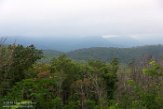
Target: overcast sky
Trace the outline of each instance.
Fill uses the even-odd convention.
[[[44,36],[55,37],[60,36],[58,37],[64,36],[68,37],[73,36],[73,37],[98,36],[108,37],[125,36],[130,36],[136,38],[161,37],[163,37],[163,0],[0,0],[0,36],[24,36],[39,37]]]

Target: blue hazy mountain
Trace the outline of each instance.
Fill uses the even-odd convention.
[[[9,37],[7,40],[8,44],[9,43],[17,42],[15,43],[20,44],[26,45],[33,44],[38,48],[41,49],[49,49],[61,51],[70,51],[83,48],[100,47],[116,47],[125,48],[130,47],[139,46],[152,43],[153,45],[152,41],[149,43],[144,41],[140,41],[130,37],[123,36],[119,37],[105,38],[97,36],[87,37],[33,37],[35,38],[29,37],[22,37],[18,36],[20,37]]]
[[[122,47],[126,48],[127,47],[131,47],[143,45],[143,42],[140,41],[131,37],[124,36],[121,36],[117,37],[107,38],[105,39],[109,42],[111,42],[117,45],[118,46],[112,46],[115,47]]]

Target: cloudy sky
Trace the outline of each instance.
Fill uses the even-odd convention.
[[[43,37],[47,36],[52,37],[60,37],[62,36],[67,37],[71,36],[76,37],[95,36],[110,37],[124,36],[128,36],[136,38],[163,37],[163,0],[0,0],[0,36],[14,36]]]

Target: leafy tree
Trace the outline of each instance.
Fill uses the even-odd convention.
[[[66,103],[66,105],[68,101],[67,100],[69,99],[70,95],[70,87],[73,82],[79,78],[78,75],[79,77],[80,71],[80,65],[79,65],[68,58],[64,55],[61,56],[56,59],[53,59],[51,63],[51,73],[54,75],[59,74],[59,73],[65,76],[61,78],[65,79],[62,82],[62,86],[61,84],[62,89],[62,93],[64,104]]]
[[[6,95],[7,92],[15,83],[20,81],[26,78],[31,73],[28,73],[28,69],[32,67],[32,66],[36,61],[42,57],[42,53],[41,51],[36,49],[33,45],[25,47],[21,46],[23,45],[18,45],[12,44],[14,45],[5,46],[0,50],[2,50],[0,58],[0,60],[4,60],[3,63],[0,68],[0,76],[1,74],[0,81],[1,81],[0,86],[0,96]]]
[[[121,99],[120,106],[121,107],[125,109],[161,109],[163,108],[163,104],[162,87],[163,86],[162,81],[162,75],[163,71],[161,65],[160,65],[155,61],[151,61],[149,65],[146,66],[148,67],[143,68],[143,73],[142,71],[140,76],[139,74],[139,81],[136,80],[138,79],[129,79],[128,81],[128,85],[129,85],[125,93],[123,93],[123,95]]]

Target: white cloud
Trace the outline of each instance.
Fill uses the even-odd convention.
[[[163,9],[161,4],[161,0],[0,0],[0,34],[5,35],[11,35],[34,36],[85,36],[102,35],[100,36],[115,34],[125,35],[148,34],[163,34],[162,27],[163,29]]]
[[[109,38],[120,37],[122,35],[103,35],[102,38],[104,38],[108,39]]]

